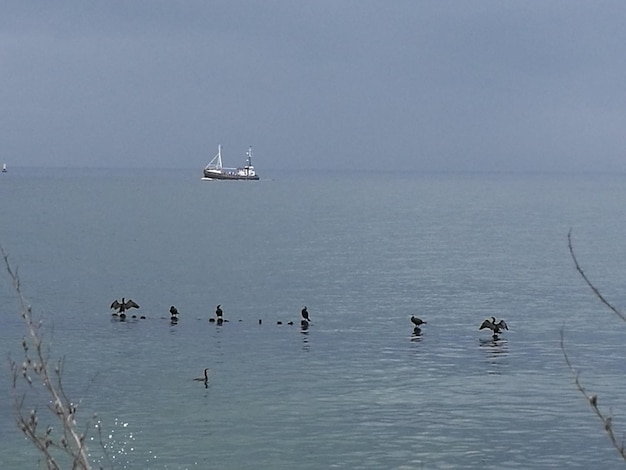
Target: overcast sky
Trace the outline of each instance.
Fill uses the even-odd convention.
[[[242,165],[249,144],[254,148],[256,170],[382,168],[434,171],[626,171],[626,1],[383,0],[133,1],[38,1],[1,1],[0,30],[0,161],[14,166],[203,168],[222,143],[225,165]]]

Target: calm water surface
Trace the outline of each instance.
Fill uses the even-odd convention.
[[[64,379],[68,395],[79,401],[84,422],[97,412],[107,458],[96,439],[90,444],[94,460],[107,468],[203,469],[611,468],[624,467],[590,409],[574,386],[559,346],[559,331],[564,325],[567,348],[586,386],[612,411],[617,428],[626,432],[624,341],[626,327],[604,310],[575,272],[567,250],[567,232],[572,227],[578,256],[586,271],[618,307],[626,305],[623,283],[626,186],[621,176],[541,175],[308,175],[275,173],[258,182],[201,182],[196,171],[14,170],[0,177],[0,242],[19,271],[26,297],[43,320],[53,359],[65,357]],[[37,468],[38,456],[15,428],[8,364],[0,375],[0,469]],[[17,301],[6,276],[0,288],[2,298],[0,348],[4,357],[19,357],[24,328],[17,311]],[[139,303],[146,320],[113,321],[108,305],[123,296]],[[477,327],[489,315],[505,319],[511,328],[498,342]],[[299,328],[299,310],[306,304],[313,320],[308,330]],[[229,321],[220,326],[208,322],[219,303]],[[411,313],[427,321],[419,337],[412,336]],[[177,326],[169,323],[169,305],[176,305],[181,313]],[[209,387],[192,379],[211,367]]]

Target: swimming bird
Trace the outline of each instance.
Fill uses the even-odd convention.
[[[197,377],[193,379],[195,381],[208,382],[208,371],[210,370],[209,368],[205,368],[204,371],[204,376],[202,377]]]
[[[121,303],[116,300],[114,300],[110,307],[112,309],[116,309],[119,311],[116,313],[124,314],[125,311],[131,308],[139,308],[139,305],[129,298],[127,302],[123,296]]]
[[[423,324],[427,323],[419,318],[412,315],[410,319],[411,322],[417,327],[418,327]]]
[[[307,308],[305,305],[301,311],[302,318],[307,321],[310,321],[309,316],[309,312],[308,314]]]
[[[216,312],[215,312],[218,319],[221,319],[223,315],[223,312],[221,308],[221,304],[218,304],[216,308]]]
[[[169,310],[171,315],[173,317],[178,315],[179,313],[176,307],[175,306],[171,306]]]
[[[479,328],[479,330],[486,328],[490,328],[493,332],[493,336],[497,336],[502,330],[508,330],[508,326],[504,320],[496,321],[495,317],[491,317],[491,319],[485,319]]]

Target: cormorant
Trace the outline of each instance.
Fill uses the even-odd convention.
[[[479,330],[486,328],[492,329],[494,337],[498,335],[502,330],[508,330],[508,326],[504,320],[496,321],[495,317],[491,317],[491,321],[490,319],[485,319],[479,328]]]
[[[203,382],[205,386],[205,388],[208,388],[208,371],[210,370],[209,368],[205,368],[204,371],[204,375],[203,377],[199,377],[192,379],[195,381]]]
[[[121,302],[114,300],[110,307],[112,309],[116,309],[119,311],[116,313],[124,314],[125,311],[131,308],[139,308],[139,305],[132,300],[125,301],[125,298],[123,297]]]
[[[306,305],[301,311],[302,318],[307,321],[310,321],[309,316]]]
[[[410,319],[411,322],[417,327],[418,327],[423,324],[427,323],[419,318],[412,315]]]

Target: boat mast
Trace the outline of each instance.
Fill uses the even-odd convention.
[[[222,165],[221,150],[222,147],[221,144],[218,144],[218,153],[210,163],[215,169],[220,170],[222,169]]]

